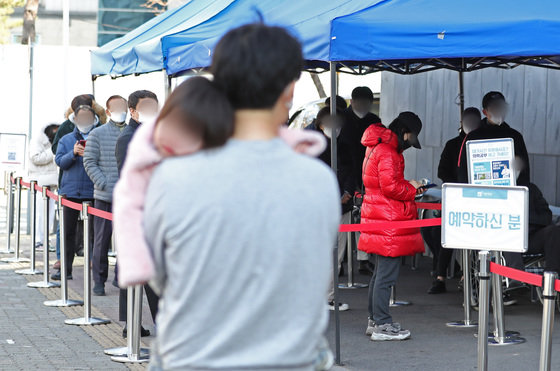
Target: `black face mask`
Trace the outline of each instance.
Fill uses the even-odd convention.
[[[404,140],[402,141],[402,145],[401,147],[403,152],[407,149],[411,147],[412,145],[408,140]]]

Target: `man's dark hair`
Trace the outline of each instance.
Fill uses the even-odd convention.
[[[351,96],[353,100],[364,99],[368,100],[373,103],[374,98],[373,91],[372,93],[371,89],[365,86],[360,86],[362,87],[357,87],[353,89]]]
[[[109,109],[110,102],[115,99],[120,99],[124,100],[125,104],[127,104],[127,100],[123,97],[119,95],[114,95],[110,97],[109,97],[106,102],[106,108]]]
[[[206,78],[198,76],[190,78],[178,86],[169,97],[166,101],[158,117],[156,124],[162,119],[173,112],[179,113],[182,118],[182,122],[186,129],[201,136],[203,140],[203,148],[209,148],[222,146],[229,138],[233,132],[233,122],[234,114],[233,109],[227,98],[223,92],[215,86],[215,84]]]
[[[505,98],[503,94],[501,92],[497,91],[491,91],[484,95],[482,102],[482,105],[483,109],[487,109],[493,103],[497,101],[500,101],[505,102]]]
[[[226,95],[235,109],[263,109],[272,108],[288,85],[293,81],[298,79],[303,68],[303,58],[300,43],[283,28],[267,26],[262,24],[250,24],[231,30],[219,41],[215,49],[211,69],[215,83]]]
[[[97,115],[95,111],[91,106],[85,105],[80,105],[82,106],[78,106],[74,112],[75,115],[77,116],[80,111],[84,110],[89,112],[92,113],[92,114],[95,118]]]
[[[467,107],[463,112],[463,117],[470,116],[474,116],[478,118],[480,121],[481,117],[481,113],[479,109],[475,107]]]
[[[138,103],[140,99],[150,98],[155,100],[157,103],[158,101],[156,94],[148,90],[139,90],[130,94],[128,100],[128,107],[134,109],[136,109]]]
[[[59,124],[53,123],[45,127],[44,132],[48,139],[51,144],[53,142],[56,132],[60,126]]]
[[[339,110],[345,110],[348,106],[346,100],[342,97],[338,95],[336,95],[336,109]],[[325,106],[330,107],[330,97],[327,97],[325,100]]]
[[[73,99],[71,103],[71,107],[73,112],[75,112],[78,107],[83,105],[92,107],[91,106],[93,105],[93,101],[90,94],[83,94],[75,97]]]

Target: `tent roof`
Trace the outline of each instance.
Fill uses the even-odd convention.
[[[196,26],[162,38],[162,48],[168,74],[176,74],[189,69],[209,66],[212,58],[212,52],[218,40],[229,30],[236,27],[261,20],[270,25],[278,25],[288,28],[302,43],[304,55],[310,67],[320,66],[327,67],[329,52],[329,33],[331,20],[336,17],[352,13],[377,3],[381,0],[334,0],[317,2],[305,1],[292,2],[273,0],[262,0],[258,1],[244,0],[237,0],[214,17]]]
[[[493,1],[479,0],[460,1],[438,0],[386,0],[368,8],[333,20],[331,26],[330,61],[340,61],[350,72],[361,73],[383,70],[404,73],[413,73],[438,68],[447,68],[464,71],[487,67],[513,67],[518,64],[545,65],[558,68],[560,60],[554,56],[560,55],[560,2],[553,0],[497,0]]]
[[[110,74],[115,75],[123,75],[156,71],[164,68],[163,60],[161,52],[161,37],[167,34],[186,29],[207,20],[231,4],[235,0],[216,0],[212,1],[202,0],[191,0],[180,7],[169,10],[143,24],[120,38],[114,40],[91,52],[91,72],[94,76]]]

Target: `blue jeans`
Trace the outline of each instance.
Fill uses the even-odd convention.
[[[57,260],[60,260],[60,226],[58,223],[57,227],[56,236],[56,252]]]

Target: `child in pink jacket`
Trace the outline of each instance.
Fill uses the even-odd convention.
[[[113,217],[115,244],[118,255],[118,281],[121,288],[145,283],[154,277],[155,270],[152,256],[144,237],[143,218],[145,198],[152,174],[156,166],[167,157],[188,155],[204,149],[222,146],[233,133],[233,111],[226,97],[205,77],[193,77],[181,84],[169,97],[155,122],[141,124],[130,143],[120,179],[115,186],[113,198]],[[281,128],[279,135],[284,141],[298,152],[317,157],[326,149],[325,139],[320,134],[310,131]]]

